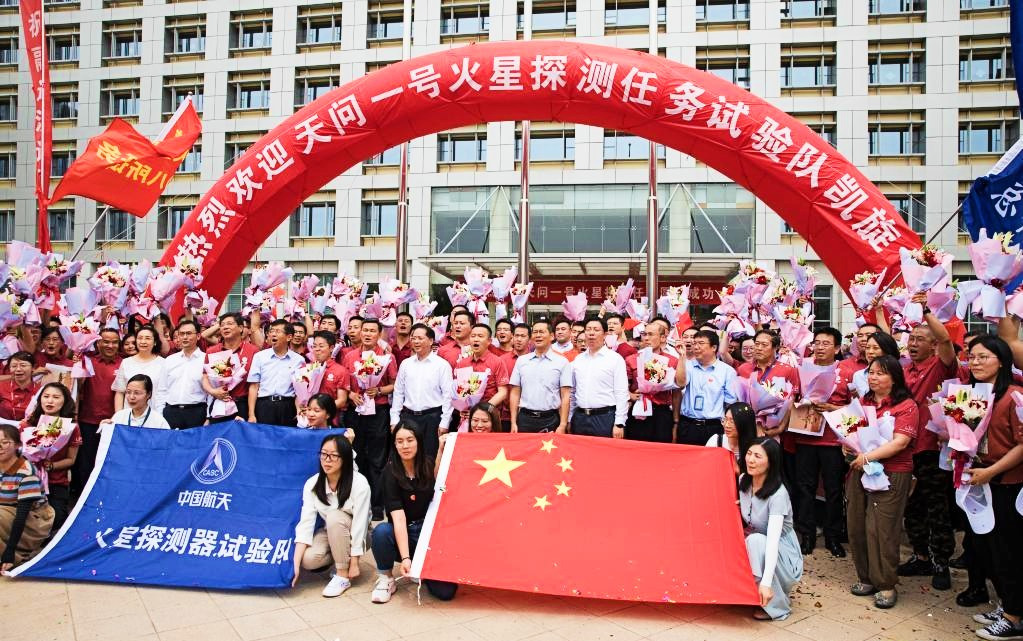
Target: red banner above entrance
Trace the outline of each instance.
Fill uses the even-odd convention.
[[[531,304],[560,304],[567,297],[581,292],[586,294],[590,304],[597,305],[601,304],[605,298],[609,287],[621,285],[625,278],[617,279],[547,279],[535,280],[530,300]],[[666,294],[668,287],[691,284],[690,295],[690,302],[694,305],[718,304],[720,302],[717,294],[724,287],[724,283],[694,282],[677,278],[659,278],[659,293],[654,299]],[[634,295],[636,299],[648,296],[645,285],[638,281],[635,286]]]

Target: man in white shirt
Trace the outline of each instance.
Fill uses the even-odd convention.
[[[305,364],[305,358],[290,350],[290,341],[294,331],[291,323],[282,319],[272,321],[267,337],[272,347],[256,353],[250,366],[247,380],[250,384],[248,394],[248,408],[249,422],[288,426],[295,426],[297,422],[297,414],[292,376],[297,369]]]
[[[571,363],[573,395],[573,408],[571,420],[571,433],[577,434],[618,438],[624,438],[629,396],[628,383],[625,360],[619,355],[605,346],[607,327],[604,319],[593,317],[586,320],[584,329],[586,350],[577,356]]]
[[[166,358],[164,366],[164,374],[157,384],[158,390],[157,397],[165,399],[163,417],[172,429],[184,429],[203,425],[207,418],[209,398],[202,385],[203,368],[205,353],[196,346],[201,327],[193,320],[183,320],[176,326],[173,337],[179,350]]]
[[[571,390],[571,370],[567,359],[551,350],[553,335],[551,322],[545,319],[534,322],[531,333],[535,348],[533,352],[519,356],[515,363],[511,376],[509,402],[512,432],[550,432],[565,433],[567,429]]]
[[[401,421],[413,425],[421,432],[427,457],[431,460],[435,459],[439,446],[439,435],[447,432],[452,412],[451,401],[453,374],[449,363],[432,351],[435,338],[434,329],[419,323],[412,326],[410,337],[412,355],[401,362],[394,385],[390,414],[391,430]]]

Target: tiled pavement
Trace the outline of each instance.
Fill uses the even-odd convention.
[[[387,641],[393,639],[453,641],[695,641],[699,640],[816,641],[953,641],[976,639],[971,613],[954,605],[954,593],[964,587],[965,572],[953,570],[954,590],[940,593],[931,589],[928,578],[904,579],[897,607],[886,612],[872,608],[872,599],[852,596],[847,590],[853,579],[851,559],[833,559],[820,547],[807,561],[805,574],[794,595],[794,611],[786,621],[762,623],[751,620],[749,608],[636,603],[568,598],[468,587],[461,587],[455,601],[441,603],[422,591],[422,603],[417,605],[416,586],[403,582],[389,604],[379,605],[368,600],[375,574],[368,557],[363,558],[362,575],[342,597],[326,600],[319,594],[327,578],[307,573],[296,589],[245,593],[0,578],[0,641],[116,641],[122,639],[137,641],[221,641],[267,639],[295,641]]]

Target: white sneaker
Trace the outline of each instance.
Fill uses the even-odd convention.
[[[385,603],[389,601],[392,595],[396,590],[395,580],[390,577],[382,575],[378,575],[371,597],[372,603]]]
[[[337,597],[344,593],[347,589],[351,587],[351,581],[347,578],[334,574],[329,582],[322,591],[322,596],[330,598]]]

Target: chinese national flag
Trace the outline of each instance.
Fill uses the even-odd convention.
[[[758,592],[749,563],[738,511],[731,453],[724,449],[658,444],[559,434],[463,434],[448,438],[437,486],[444,488],[434,500],[416,551],[411,574],[426,578],[523,591],[595,598],[654,602],[759,604]]]
[[[91,139],[84,154],[73,162],[51,197],[51,203],[71,194],[85,196],[142,218],[151,210],[187,153],[201,133],[201,125],[190,100],[186,99],[166,128],[155,144],[139,133],[127,122],[116,118],[102,134]]]

